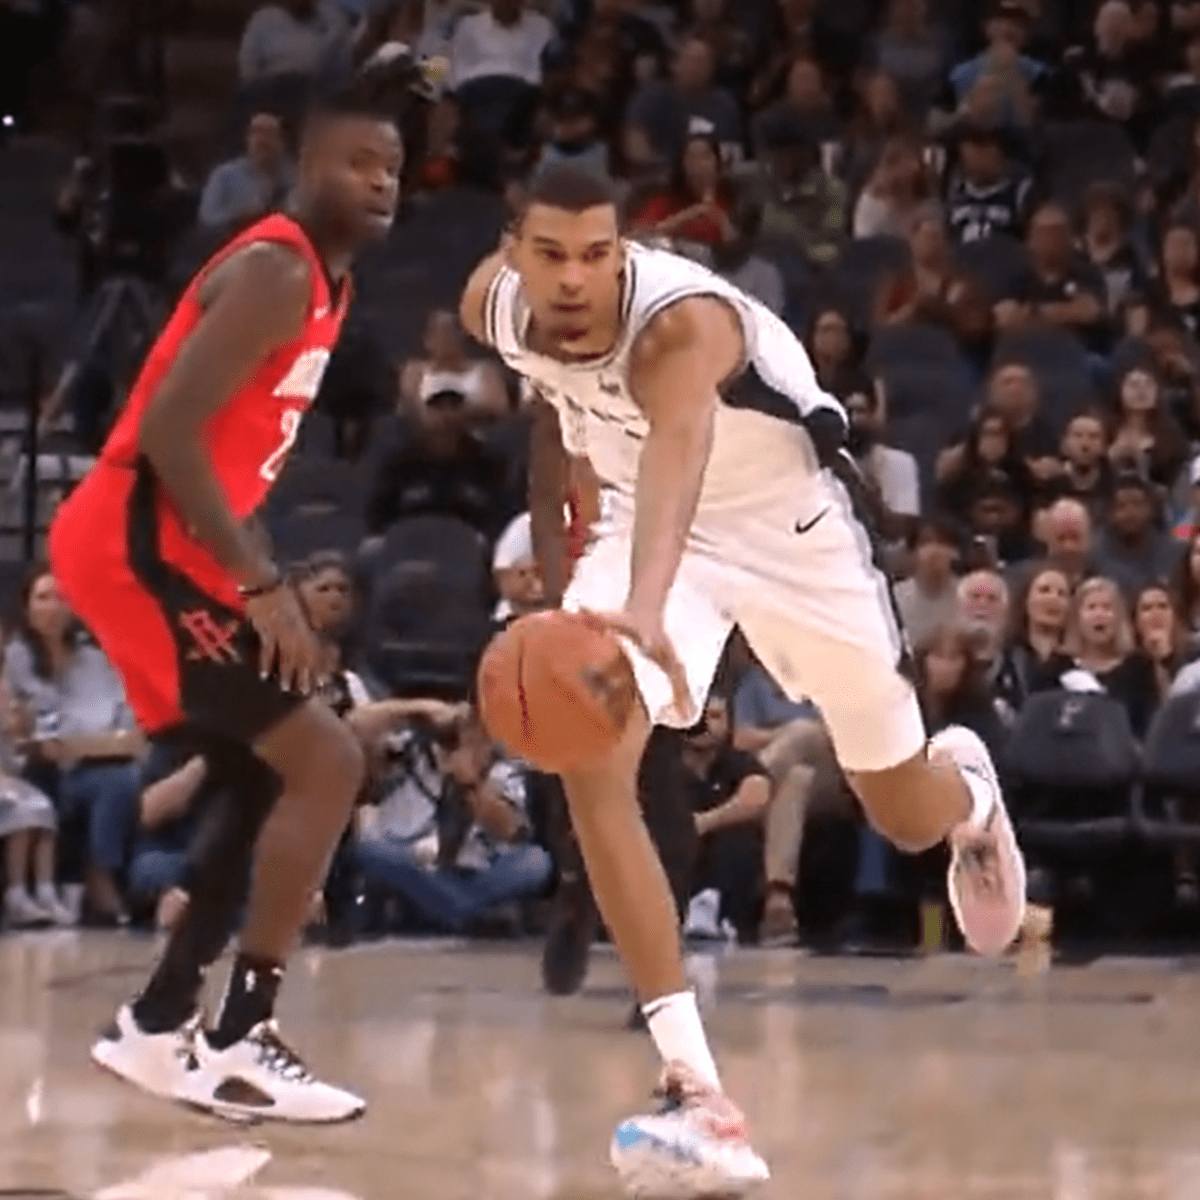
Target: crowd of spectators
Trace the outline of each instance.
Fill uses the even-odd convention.
[[[289,199],[295,120],[310,90],[401,42],[447,64],[403,110],[409,219],[466,189],[494,194],[513,210],[536,172],[568,160],[619,182],[631,233],[705,262],[780,314],[806,342],[820,383],[847,406],[851,449],[882,502],[878,546],[912,650],[912,671],[931,730],[958,721],[979,731],[1001,762],[1043,900],[1106,903],[1100,880],[1130,853],[1130,826],[1097,845],[1051,836],[1056,821],[1113,817],[1104,783],[1036,767],[1038,730],[1094,725],[1147,761],[1164,708],[1200,691],[1200,272],[1200,2],[1184,0],[994,0],[985,6],[917,0],[490,0],[290,1],[260,7],[244,27],[231,106],[244,143],[192,186],[192,232],[179,237],[175,220],[185,187],[140,122],[107,165],[81,159],[58,202],[60,227],[83,240],[85,338],[51,398],[93,445],[127,382],[94,322],[116,304],[104,281],[136,277],[139,320],[151,327],[172,286],[163,240],[185,258]],[[464,337],[453,311],[430,309],[420,344],[397,363],[353,323],[329,371],[321,403],[265,518],[330,649],[335,704],[371,748],[372,782],[318,907],[342,933],[417,928],[454,931],[537,927],[569,856],[553,787],[489,743],[467,701],[471,662],[491,630],[543,602],[524,509],[529,429],[520,384]],[[108,669],[42,573],[31,578],[4,660],[8,703],[0,810],[9,924],[170,920],[182,903],[187,847],[207,802],[203,761],[142,742]],[[903,862],[863,823],[815,708],[789,703],[737,642],[701,726],[669,745],[694,838],[677,898],[689,933],[778,944],[818,936],[817,886],[843,896],[831,925],[842,945],[880,935],[878,914],[895,901],[938,902],[939,856]],[[1178,846],[1143,863],[1147,894],[1170,883],[1147,927],[1200,909],[1194,858]],[[117,255],[131,214],[160,213],[154,245]],[[595,497],[576,479],[574,534],[584,539]],[[1133,774],[1122,780],[1122,820],[1136,807]],[[1178,793],[1170,819],[1200,811]]]

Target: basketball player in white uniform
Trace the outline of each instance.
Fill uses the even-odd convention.
[[[606,517],[566,591],[564,607],[592,612],[624,640],[644,703],[606,762],[563,778],[571,813],[598,904],[632,978],[665,1068],[666,1110],[619,1126],[611,1153],[627,1185],[642,1195],[738,1194],[766,1175],[766,1166],[750,1148],[741,1116],[725,1097],[681,963],[674,905],[638,807],[634,776],[652,723],[688,726],[698,718],[728,635],[736,625],[791,699],[811,698],[822,711],[842,766],[875,826],[905,851],[950,841],[950,900],[968,943],[980,953],[1001,954],[1020,931],[1026,874],[988,752],[973,732],[951,727],[928,743],[914,690],[903,672],[904,648],[885,580],[873,567],[871,541],[840,478],[865,497],[843,445],[848,423],[839,403],[820,389],[804,348],[781,321],[732,285],[687,259],[626,243],[608,185],[565,166],[541,177],[505,247],[475,269],[461,302],[464,326],[536,387],[542,398],[539,422],[558,422],[562,451],[587,457],[607,490]],[[561,495],[539,510],[562,513]]]

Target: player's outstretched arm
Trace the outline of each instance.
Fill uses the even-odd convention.
[[[241,584],[260,587],[275,571],[254,537],[240,525],[226,502],[201,441],[201,426],[230,400],[267,356],[302,333],[310,295],[309,267],[299,255],[278,245],[259,243],[217,267],[201,289],[200,298],[206,310],[154,394],[143,417],[139,437],[141,451],[195,535]]]
[[[743,356],[743,339],[739,319],[727,304],[710,297],[690,297],[671,306],[655,317],[636,339],[630,362],[630,391],[651,425],[642,450],[636,486],[630,592],[625,611],[650,627],[660,625],[667,597],[675,578],[696,510],[711,449],[714,419],[720,387],[738,370]]]

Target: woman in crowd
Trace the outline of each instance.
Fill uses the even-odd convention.
[[[1149,657],[1137,648],[1129,615],[1117,584],[1106,578],[1095,577],[1082,583],[1077,589],[1070,608],[1062,651],[1048,659],[1039,675],[1034,690],[1054,689],[1065,686],[1098,687],[1125,707],[1134,736],[1140,740],[1144,738],[1159,701],[1159,685],[1154,664]]]
[[[853,234],[857,239],[879,235],[905,237],[921,206],[930,200],[932,186],[929,174],[922,160],[922,147],[915,141],[906,137],[892,137],[884,146],[855,206],[853,220]]]
[[[145,744],[133,721],[120,682],[102,652],[83,634],[63,601],[52,575],[43,567],[32,571],[21,588],[20,632],[6,645],[3,676],[14,704],[15,719],[28,744],[34,777],[57,797],[63,824],[78,819],[86,828],[85,890],[92,917],[101,924],[124,923],[127,918],[118,884],[136,825],[140,779],[138,762]]]
[[[1013,602],[1010,637],[998,665],[995,687],[998,695],[1013,713],[1018,711],[1051,661],[1062,649],[1071,599],[1070,583],[1064,572],[1049,564],[1042,564],[1029,571]]]
[[[720,246],[736,239],[737,233],[731,219],[734,206],[734,193],[722,170],[719,144],[713,136],[697,135],[686,140],[667,187],[651,195],[632,214],[631,225],[634,232],[709,247]]]
[[[53,803],[46,795],[19,776],[18,741],[23,735],[19,714],[0,680],[0,699],[5,727],[0,737],[0,839],[4,844],[5,881],[4,922],[9,929],[46,924],[67,925],[74,923],[74,915],[60,900],[55,885],[57,819]]]
[[[503,416],[510,410],[509,396],[502,376],[494,363],[471,356],[457,316],[449,310],[433,310],[427,319],[424,336],[424,357],[411,358],[402,368],[400,382],[400,412],[414,415],[430,397],[449,391],[460,393],[466,398],[468,411],[483,417]]]
[[[810,321],[805,342],[809,348],[818,382],[824,389],[840,397],[859,390],[871,391],[873,387],[870,378],[860,366],[861,348],[848,316],[842,308],[830,304],[816,308]]]
[[[860,76],[855,89],[855,108],[848,124],[842,147],[840,172],[852,189],[857,189],[868,179],[890,140],[900,137],[907,131],[909,122],[901,107],[900,98],[894,79],[884,71],[873,71]]]
[[[956,268],[943,213],[937,205],[925,204],[919,207],[910,223],[908,239],[912,255],[912,267],[905,276],[884,281],[876,300],[875,322],[894,324],[924,323],[943,328],[957,339],[963,352],[972,362],[976,362],[990,346],[994,324],[991,306],[980,288]]]
[[[955,456],[942,455],[937,465],[937,507],[943,511],[964,514],[969,511],[977,489],[990,473],[1003,472],[1021,496],[1029,497],[1033,492],[1034,480],[1006,421],[1001,415],[984,408],[974,421],[963,446],[963,454]]]
[[[1191,531],[1185,554],[1181,557],[1173,584],[1175,609],[1186,635],[1193,644],[1200,633],[1200,527]]]
[[[452,724],[465,714],[461,706],[430,700],[387,699],[375,701],[360,675],[345,665],[344,641],[355,607],[354,585],[346,558],[336,550],[315,553],[294,569],[293,576],[307,615],[321,642],[324,674],[327,681],[325,695],[332,708],[358,732],[369,752],[379,752],[384,738],[397,727],[414,718],[424,718],[436,724]]]
[[[1176,422],[1163,403],[1158,379],[1147,366],[1136,366],[1127,370],[1120,379],[1117,390],[1117,407],[1111,430],[1109,457],[1115,468],[1135,471],[1162,487],[1172,488],[1188,455],[1188,445]]]
[[[1176,223],[1166,227],[1160,242],[1158,292],[1159,307],[1165,312],[1174,316],[1194,338],[1200,331],[1200,235],[1189,225]]]
[[[914,652],[917,691],[928,731],[933,734],[951,725],[961,725],[972,730],[982,738],[994,755],[998,754],[1004,735],[1004,727],[983,668],[974,651],[974,638],[970,629],[956,623],[939,626]]]
[[[1132,608],[1135,645],[1154,665],[1160,700],[1165,698],[1176,673],[1188,658],[1191,640],[1179,619],[1169,587],[1165,584],[1157,583],[1142,588],[1135,597]]]

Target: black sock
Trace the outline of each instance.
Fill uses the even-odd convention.
[[[255,1026],[273,1017],[275,1000],[283,974],[283,965],[271,960],[240,953],[233,963],[228,987],[215,1028],[208,1035],[208,1042],[215,1049],[224,1049],[243,1039]]]
[[[191,938],[173,936],[148,985],[132,1005],[133,1016],[139,1028],[147,1034],[161,1034],[176,1030],[188,1020],[196,1009],[204,979],[204,971],[191,950]]]
[[[208,739],[198,746],[208,763],[209,773],[204,790],[195,802],[200,809],[200,822],[189,847],[183,886],[190,900],[146,989],[132,1007],[137,1026],[147,1033],[164,1033],[178,1028],[196,1011],[206,970],[216,961],[227,944],[247,891],[254,845],[280,791],[279,777],[248,749]]]

